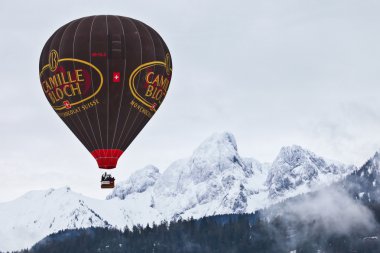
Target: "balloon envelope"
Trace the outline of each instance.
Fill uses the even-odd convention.
[[[52,107],[58,115],[96,159],[100,168],[109,169],[116,167],[117,160],[155,113],[161,105],[168,91],[172,73],[171,56],[165,43],[158,33],[144,23],[127,17],[105,15],[85,17],[75,20],[61,27],[48,39],[41,53],[39,66],[41,86],[46,97]]]

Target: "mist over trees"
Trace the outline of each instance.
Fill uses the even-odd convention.
[[[234,252],[265,252],[272,253],[289,252],[293,250],[300,252],[356,252],[371,253],[380,252],[380,232],[379,228],[380,204],[367,206],[377,217],[373,226],[361,226],[346,231],[340,230],[330,230],[323,225],[323,221],[316,219],[306,221],[302,219],[291,219],[288,215],[281,215],[270,218],[258,212],[254,214],[237,214],[206,217],[199,220],[181,220],[171,223],[163,222],[157,225],[143,227],[135,226],[132,230],[127,229],[123,232],[114,229],[96,228],[63,231],[46,238],[29,250],[21,251],[23,253],[38,253],[42,252],[57,253],[71,252],[69,253],[104,252],[122,253],[129,252],[152,252],[156,253],[179,252],[199,253]],[[306,196],[302,196],[292,201],[300,201]]]

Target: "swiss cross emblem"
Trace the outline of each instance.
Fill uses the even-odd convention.
[[[155,111],[153,110],[157,110],[156,109],[157,104],[155,103],[153,103],[150,108],[150,110]]]
[[[65,100],[64,102],[63,100],[63,105],[64,105],[66,109],[70,109],[71,107],[71,105],[69,101]]]
[[[120,72],[113,72],[113,82],[116,83],[120,82]]]

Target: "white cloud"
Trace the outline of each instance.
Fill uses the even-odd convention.
[[[307,195],[305,199],[296,203],[289,203],[286,207],[285,219],[289,219],[289,221],[298,221],[304,224],[307,224],[313,221],[317,222],[315,226],[309,226],[310,229],[322,228],[325,234],[348,234],[357,230],[364,229],[369,231],[375,228],[376,221],[371,211],[358,201],[356,201],[350,196],[344,190],[332,187],[327,188],[329,189],[319,191],[311,195]],[[313,234],[312,230],[307,234]],[[318,233],[318,231],[314,231],[314,235]]]

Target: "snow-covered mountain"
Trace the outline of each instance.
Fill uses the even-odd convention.
[[[74,192],[67,188],[52,190],[31,192],[13,201],[0,204],[0,250],[13,250],[29,247],[35,242],[52,233],[63,229],[96,226],[122,228],[135,225],[190,217],[199,218],[204,216],[218,214],[252,212],[261,208],[266,207],[285,198],[309,191],[312,186],[331,183],[355,169],[353,166],[346,166],[339,163],[326,160],[298,146],[284,147],[272,164],[261,163],[252,158],[244,158],[239,155],[234,135],[227,133],[213,135],[203,142],[193,153],[189,158],[175,161],[161,174],[157,168],[151,165],[137,171],[125,181],[118,184],[112,193],[104,200],[93,199]]]
[[[266,182],[269,192],[269,196],[272,198],[276,198],[280,196],[284,196],[296,195],[302,192],[308,191],[311,187],[323,184],[329,184],[342,178],[355,170],[355,165],[347,166],[335,161],[327,160],[297,145],[294,145],[289,147],[283,147],[271,166]]]
[[[225,133],[213,135],[201,144],[194,152],[190,158],[176,161],[161,175],[154,186],[152,186],[152,198],[154,201],[154,207],[168,219],[172,219],[178,217],[187,218],[192,216],[196,218],[219,213],[238,213],[247,211],[248,203],[248,197],[263,191],[263,183],[266,177],[267,170],[263,170],[262,165],[254,159],[245,159],[240,156],[237,151],[237,146],[234,138],[231,134]]]
[[[68,187],[57,189],[53,189],[42,191],[32,191],[13,201],[0,203],[0,251],[10,251],[30,247],[35,243],[50,234],[64,229],[90,227],[116,227],[122,229],[126,226],[130,227],[134,225],[155,221],[159,221],[161,217],[157,211],[151,208],[140,208],[140,203],[127,203],[119,199],[105,200],[93,199],[71,191]],[[142,206],[147,203],[141,203]]]
[[[250,204],[250,210],[255,210],[263,206],[266,193],[264,183],[269,169],[252,158],[248,159],[241,158],[237,151],[237,147],[234,137],[228,133],[213,135],[201,144],[194,152],[190,158],[179,160],[170,165],[161,175],[155,166],[149,166],[133,174],[128,180],[117,185],[113,192],[106,199],[118,198],[130,203],[142,199],[146,199],[150,206],[159,212],[165,219],[170,220],[181,217],[186,218],[192,217],[197,218],[209,215],[224,213],[235,213],[246,212],[249,204],[247,199],[251,196],[258,195],[262,199],[257,199]]]
[[[380,189],[379,185],[380,179],[380,153],[376,152],[374,156],[365,163],[360,169],[355,171],[350,175],[342,183],[349,191],[355,199],[359,199],[363,202],[367,202],[369,203],[374,201],[376,202],[380,202]]]

